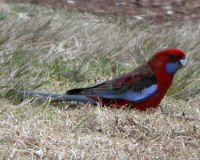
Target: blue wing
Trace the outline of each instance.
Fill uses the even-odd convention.
[[[97,95],[100,96],[98,97],[109,99],[115,99],[126,100],[134,102],[142,102],[149,99],[150,98],[157,92],[158,86],[159,85],[155,84],[153,85],[152,85],[147,88],[145,88],[139,92],[131,91],[129,90],[121,94],[117,94],[119,93],[113,91],[108,93],[109,92],[102,93]]]
[[[147,100],[157,93],[158,88],[156,75],[154,73],[149,66],[145,65],[142,65],[134,70],[134,71],[128,73],[120,77],[120,78],[105,82],[92,87],[86,88],[78,88],[67,91],[68,96],[69,95],[84,95],[92,97],[97,97],[105,99],[122,100],[126,100],[134,102],[141,102]]]

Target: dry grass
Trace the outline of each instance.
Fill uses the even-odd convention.
[[[200,72],[200,57],[199,52],[200,48],[199,25],[183,24],[168,24],[160,26],[149,25],[127,19],[112,17],[98,17],[88,14],[71,13],[63,11],[54,11],[49,8],[30,5],[0,3],[0,120],[0,159],[101,159],[199,159],[200,155]],[[133,110],[120,110],[80,104],[77,108],[70,108],[68,104],[43,102],[33,99],[19,100],[23,97],[7,96],[7,90],[15,88],[51,92],[63,93],[70,88],[89,85],[115,77],[122,73],[130,70],[144,61],[155,52],[161,49],[171,47],[180,48],[186,52],[189,60],[188,65],[177,73],[173,86],[167,96],[162,102],[159,108],[152,113],[141,112]]]

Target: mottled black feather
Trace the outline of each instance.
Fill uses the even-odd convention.
[[[140,92],[145,88],[147,88],[152,85],[157,83],[157,79],[155,75],[152,71],[149,66],[145,65],[143,65],[137,68],[133,71],[123,75],[119,78],[115,79],[105,82],[99,84],[91,87],[85,88],[78,88],[72,89],[67,91],[66,94],[71,95],[98,95],[99,93],[113,91],[111,92],[115,92],[118,94],[122,94],[125,92],[129,91]]]

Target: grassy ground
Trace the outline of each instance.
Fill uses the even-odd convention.
[[[168,23],[161,26],[149,25],[133,21],[125,17],[99,17],[88,14],[71,13],[64,11],[55,11],[51,9],[32,5],[14,4],[8,4],[0,2],[0,127],[0,159],[101,159],[199,159],[200,155],[200,72],[200,49],[199,24],[178,24]],[[105,108],[100,106],[85,105],[81,104],[74,108],[65,103],[51,103],[30,98],[20,101],[21,97],[7,94],[9,89],[19,89],[63,93],[68,89],[75,87],[87,86],[113,78],[132,69],[156,52],[162,49],[173,47],[179,48],[185,51],[188,57],[188,65],[177,73],[172,87],[158,109],[153,113],[116,109]]]

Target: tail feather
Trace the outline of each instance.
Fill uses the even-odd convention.
[[[42,92],[27,91],[17,90],[11,90],[14,92],[25,95],[30,96],[32,96],[42,98],[48,98],[52,100],[59,101],[73,101],[85,103],[97,104],[99,103],[91,99],[86,96],[82,95],[74,95],[58,94],[54,93],[56,94],[54,94]]]
[[[101,83],[91,87],[81,88],[77,88],[71,89],[66,92],[67,95],[95,95],[95,88],[97,88],[106,84],[106,82],[102,82],[104,83]]]

